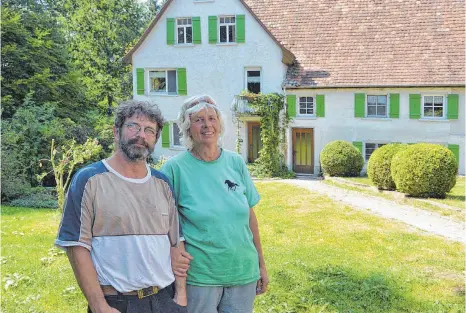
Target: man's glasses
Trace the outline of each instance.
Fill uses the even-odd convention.
[[[139,124],[132,122],[130,123],[125,123],[124,125],[131,133],[135,134],[140,132],[142,128]],[[157,133],[158,132],[154,129],[150,127],[146,127],[145,129],[144,127],[144,133],[149,137],[156,137]]]

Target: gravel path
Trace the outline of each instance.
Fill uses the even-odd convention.
[[[305,188],[311,191],[327,195],[331,199],[342,202],[360,210],[368,211],[374,214],[387,218],[395,219],[416,227],[422,230],[445,237],[452,240],[466,243],[464,223],[453,221],[447,217],[442,216],[436,213],[422,210],[411,206],[398,204],[392,201],[381,198],[364,195],[355,191],[346,190],[341,188],[326,185],[319,180],[311,180],[291,179],[289,180],[275,180],[275,182],[281,182],[298,186]]]

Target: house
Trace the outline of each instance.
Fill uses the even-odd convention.
[[[288,114],[292,117],[287,136],[287,165],[298,173],[316,173],[320,172],[319,153],[328,142],[339,139],[351,142],[360,150],[367,161],[373,151],[384,144],[392,142],[408,143],[425,142],[442,144],[451,149],[459,162],[459,173],[465,175],[465,53],[464,49],[465,21],[464,1],[452,0],[403,1],[383,0],[320,1],[312,0],[168,0],[138,42],[124,58],[133,65],[134,99],[155,101],[171,124],[165,130],[156,152],[160,155],[173,155],[182,150],[175,120],[183,101],[191,96],[205,92],[215,98],[226,116],[226,132],[222,142],[225,148],[235,150],[237,138],[242,142],[241,153],[246,161],[255,161],[260,147],[260,119],[252,114],[242,114],[239,118],[230,108],[232,102],[238,104],[238,95],[244,90],[266,93],[277,92],[285,95]]]

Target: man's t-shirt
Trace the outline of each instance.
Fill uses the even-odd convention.
[[[63,216],[58,235],[55,244],[63,248],[71,246],[81,246],[89,250],[101,285],[110,285],[121,292],[127,292],[151,286],[166,287],[174,281],[170,259],[170,247],[177,244],[179,239],[178,216],[171,187],[166,176],[147,166],[147,177],[140,179],[130,179],[119,174],[104,161],[99,161],[82,169],[75,174],[67,194]]]
[[[180,216],[180,222],[186,244],[186,250],[195,258],[191,261],[187,280],[188,284],[202,286],[228,286],[248,284],[259,279],[259,267],[258,254],[253,242],[253,236],[249,226],[249,218],[250,208],[257,204],[260,198],[241,155],[223,149],[220,156],[216,161],[206,162],[197,159],[188,152],[184,152],[168,160],[160,170],[169,178],[173,186]]]

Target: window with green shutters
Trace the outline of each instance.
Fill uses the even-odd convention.
[[[236,42],[241,43],[245,43],[245,15],[237,15],[236,18]]]
[[[459,165],[459,145],[453,144],[449,144],[448,147],[449,150],[454,154],[456,159]]]
[[[400,102],[400,95],[398,94],[390,94],[389,97],[389,117],[392,118],[399,118]]]
[[[245,43],[245,15],[222,15],[220,16],[209,16],[208,19],[209,43],[213,44],[218,43]]]
[[[217,16],[209,16],[208,19],[208,23],[209,39],[209,43],[213,44],[217,43]]]
[[[421,95],[419,94],[409,94],[409,105],[410,119],[420,119],[421,117]]]
[[[187,84],[186,69],[184,68],[178,68],[177,71],[178,92],[178,95],[187,95]]]
[[[162,131],[162,147],[165,148],[169,148],[170,146],[170,123],[166,122],[168,123],[165,123],[163,128]]]
[[[296,95],[288,95],[286,96],[287,104],[287,113],[290,118],[292,118],[296,116]]]
[[[358,118],[363,118],[365,115],[365,94],[363,93],[356,93],[354,96],[354,116]]]
[[[144,79],[144,75],[145,73],[144,68],[137,68],[136,71],[136,79],[137,95],[144,95],[145,93]]]
[[[144,81],[145,75],[145,71],[147,71],[147,77],[149,80],[147,84],[148,88],[148,94],[151,95],[167,94],[168,95],[187,95],[187,79],[186,68],[178,68],[176,69],[137,69],[137,89],[139,95],[140,89],[143,95],[144,93],[144,87],[146,84]]]
[[[449,94],[447,98],[447,118],[450,119],[458,119],[458,109],[459,95],[457,94]]]
[[[200,17],[192,17],[193,33],[193,43],[196,44],[201,44],[201,26]]]
[[[167,45],[180,45],[201,44],[201,26],[200,17],[185,17],[181,18],[167,18],[166,22],[167,34]]]

